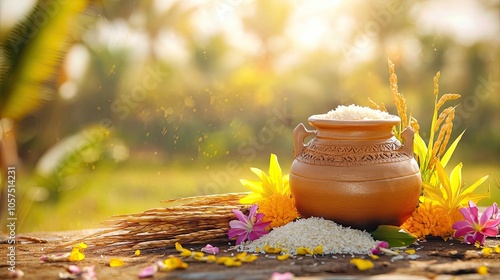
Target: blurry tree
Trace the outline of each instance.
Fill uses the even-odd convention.
[[[15,124],[38,108],[42,102],[50,99],[54,89],[54,85],[60,70],[61,63],[65,53],[69,46],[69,39],[74,29],[72,28],[77,15],[85,9],[87,1],[73,1],[62,4],[57,1],[47,1],[39,1],[29,16],[15,27],[1,43],[1,49],[0,53],[2,64],[0,76],[0,165],[2,172],[6,172],[8,166],[19,166],[15,133],[16,129]],[[6,175],[2,173],[1,178],[2,188],[0,217],[5,218],[6,202]],[[17,196],[19,200],[20,192],[18,188]]]

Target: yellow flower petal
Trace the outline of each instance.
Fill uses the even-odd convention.
[[[244,179],[240,179],[240,183],[244,186],[250,189],[252,192],[257,193],[263,193],[262,182],[260,182]]]
[[[493,248],[489,247],[486,247],[481,250],[483,256],[490,256],[493,251]]]
[[[192,257],[196,260],[200,260],[204,257],[204,253],[202,252],[194,252],[191,254],[191,258]]]
[[[242,252],[236,256],[236,259],[242,262],[251,262],[257,259],[257,256],[255,255],[248,255],[247,252]]]
[[[297,249],[297,254],[300,255],[313,255],[313,251],[312,251],[308,248],[304,247],[300,247],[298,248]]]
[[[178,242],[176,242],[175,245],[175,247],[177,251],[182,253],[184,249],[180,243]]]
[[[378,260],[379,258],[379,256],[378,255],[370,254],[369,256],[374,260]]]
[[[270,161],[269,172],[269,176],[273,184],[275,193],[281,193],[282,188],[283,184],[283,178],[282,171],[280,166],[276,155],[275,154],[271,154]]]
[[[313,249],[313,254],[317,255],[319,254],[323,254],[323,247],[320,245],[316,247]]]
[[[244,252],[237,254],[236,258],[239,260],[240,260],[246,257],[247,256],[247,252]]]
[[[224,263],[225,266],[230,267],[237,267],[241,266],[242,262],[240,261],[235,258],[227,258]]]
[[[263,200],[265,198],[259,193],[251,193],[247,195],[239,200],[239,203],[242,204],[255,204],[255,203]]]
[[[224,264],[225,261],[229,258],[231,257],[224,256],[222,257],[217,258],[216,263],[219,264]]]
[[[252,204],[263,200],[272,195],[278,194],[285,195],[290,195],[289,183],[289,175],[283,176],[281,168],[277,159],[276,155],[271,154],[269,168],[269,177],[265,172],[260,169],[252,167],[251,171],[259,177],[260,182],[243,179],[239,180],[241,184],[249,188],[253,192],[238,201],[243,204]]]
[[[134,254],[136,255],[134,256],[140,256],[141,253],[140,250],[136,250]]]
[[[191,257],[193,254],[190,250],[186,249],[183,248],[181,253],[179,254],[183,257]]]
[[[372,261],[364,259],[358,258],[354,258],[349,262],[352,264],[356,265],[357,269],[362,271],[370,269],[374,267],[374,265]]]
[[[182,261],[180,258],[176,257],[170,257],[164,260],[165,268],[167,271],[178,269],[186,269],[188,266],[188,264]]]
[[[215,262],[217,258],[215,255],[209,255],[205,257],[205,261],[210,262]]]
[[[500,245],[496,245],[493,249],[494,249],[495,253],[500,253]]]
[[[109,266],[112,267],[119,267],[124,265],[124,261],[122,259],[118,258],[111,258],[109,262]]]
[[[264,250],[266,253],[273,254],[277,254],[281,252],[281,248],[274,248],[268,245],[266,245],[264,246]]]
[[[277,256],[277,259],[281,261],[286,260],[292,255],[289,254],[285,254]]]
[[[405,253],[412,255],[416,253],[416,250],[414,249],[408,249],[404,251],[406,252]]]
[[[483,265],[483,266],[478,267],[477,272],[478,274],[483,275],[487,275],[488,273],[488,267]]]
[[[78,247],[82,249],[86,249],[88,247],[87,244],[86,244],[82,242],[76,245],[78,246]]]
[[[68,259],[68,260],[72,262],[76,261],[80,261],[84,259],[85,259],[85,255],[80,251],[83,250],[79,247],[75,246],[72,250],[70,255]]]

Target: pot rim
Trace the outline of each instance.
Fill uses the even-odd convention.
[[[354,126],[380,125],[381,124],[390,124],[394,125],[398,124],[402,121],[398,116],[394,115],[390,115],[390,118],[382,119],[377,119],[355,120],[348,120],[326,119],[318,116],[323,114],[318,114],[309,116],[308,121],[311,125],[330,126],[340,125],[345,126],[345,125]]]

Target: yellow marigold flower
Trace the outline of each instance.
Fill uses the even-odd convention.
[[[134,256],[140,256],[141,253],[139,249],[137,249],[134,254],[136,255]]]
[[[277,158],[276,154],[271,154],[270,159],[269,172],[269,176],[263,171],[257,168],[251,168],[251,171],[259,177],[260,181],[254,181],[243,179],[240,180],[241,184],[249,188],[253,192],[238,201],[242,204],[253,204],[262,200],[274,194],[290,195],[289,180],[289,175],[282,176],[282,171]]]
[[[477,272],[478,274],[483,275],[487,275],[488,273],[488,267],[483,265],[483,266],[478,267]]]
[[[281,261],[286,260],[292,255],[289,254],[285,254],[277,256],[277,259]]]
[[[122,259],[118,258],[111,258],[109,262],[109,266],[112,267],[119,267],[124,265],[125,263]]]
[[[298,218],[299,214],[295,206],[294,198],[289,195],[278,194],[274,194],[269,196],[265,199],[257,202],[258,206],[258,212],[264,214],[264,216],[262,219],[263,222],[271,222],[267,229],[269,230],[273,228],[282,226],[287,224]]]
[[[349,262],[357,267],[357,269],[362,271],[370,269],[374,267],[374,265],[372,261],[364,259],[358,258],[354,258]]]
[[[185,269],[188,267],[188,263],[183,262],[180,258],[176,257],[170,257],[166,259],[165,258],[164,263],[165,267],[164,270],[169,271],[177,269]]]
[[[418,206],[416,210],[412,214],[412,216],[405,221],[401,228],[411,233],[419,238],[424,238],[429,235],[437,237],[447,238],[453,233],[452,224],[453,224],[453,220],[444,208],[439,205],[424,199]]]

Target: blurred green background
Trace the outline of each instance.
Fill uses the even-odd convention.
[[[313,114],[324,113],[342,104],[369,105],[368,98],[385,104],[391,113],[396,114],[389,88],[387,58],[395,63],[401,91],[406,98],[412,115],[420,122],[422,136],[427,139],[433,107],[433,75],[441,70],[440,93],[460,93],[463,97],[453,104],[457,106],[452,139],[467,129],[449,168],[463,161],[463,181],[468,184],[490,173],[489,185],[494,196],[482,205],[500,200],[499,181],[500,172],[500,0],[382,1],[316,1],[238,0],[172,1],[168,0],[120,1],[2,0],[0,8],[0,134],[2,170],[16,165],[18,232],[76,229],[96,227],[109,216],[141,211],[161,206],[161,199],[247,190],[238,182],[240,178],[255,178],[248,168],[252,166],[267,170],[270,152],[277,154],[284,172],[288,172],[293,158],[292,129]],[[1,212],[5,216],[6,205],[2,205]]]

